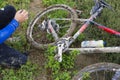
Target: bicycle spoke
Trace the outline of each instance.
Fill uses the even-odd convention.
[[[120,67],[120,65],[112,63],[96,63],[98,64],[94,64],[86,67],[81,70],[78,74],[79,75],[74,76],[72,80],[83,80],[81,78],[84,76],[80,74],[86,72],[87,72],[91,75],[89,75],[92,79],[90,80],[112,80],[113,75],[115,78],[116,69],[117,71]],[[120,76],[118,76],[117,79],[118,80],[120,79]]]
[[[59,38],[64,36],[68,36],[72,35],[73,32],[76,26],[76,23],[72,20],[70,19],[77,19],[77,15],[76,11],[75,11],[70,7],[66,5],[62,4],[57,4],[53,6],[51,6],[49,7],[44,10],[36,15],[32,21],[31,21],[27,30],[27,37],[29,41],[30,42],[31,42],[34,47],[39,48],[47,47],[49,45],[53,45],[56,41]],[[39,27],[39,30],[37,30],[38,28],[36,27]],[[49,21],[49,25],[48,23]],[[59,27],[60,25],[60,29]]]
[[[95,72],[96,74],[97,80],[99,80],[97,71]]]
[[[66,18],[51,18],[54,20],[63,20],[68,21],[66,20],[71,21],[72,20],[84,22],[90,20],[88,19],[80,19],[76,18],[78,19]]]
[[[104,70],[104,76],[103,80],[107,79],[106,78],[106,73],[105,75],[106,72]]]

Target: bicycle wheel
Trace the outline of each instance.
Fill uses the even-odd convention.
[[[47,33],[47,31],[45,31],[38,29],[38,25],[39,26],[40,29],[40,26],[39,25],[42,24],[43,21],[46,20],[54,20],[59,26],[59,30],[57,34],[59,36],[58,38],[65,36],[69,36],[72,35],[73,32],[76,26],[76,23],[74,19],[77,18],[77,14],[76,11],[69,7],[69,6],[61,4],[56,4],[58,5],[51,6],[42,11],[43,12],[38,13],[35,17],[30,23],[27,30],[27,38],[30,43],[35,47],[39,49],[40,48],[47,47],[49,45],[53,45],[55,41],[55,38],[54,40],[53,35]]]
[[[72,80],[120,80],[120,65],[113,63],[95,63],[97,64],[93,64],[84,68],[81,70],[79,71],[81,72],[77,72],[79,73],[75,76],[74,76]],[[87,76],[84,75],[88,74],[87,75]]]

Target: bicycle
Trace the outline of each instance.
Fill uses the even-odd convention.
[[[120,36],[120,32],[118,32],[109,28],[106,27],[94,21],[92,21],[98,17],[96,16],[99,16],[103,9],[106,7],[110,9],[112,9],[112,7],[108,4],[102,0],[99,1],[95,0],[95,5],[91,10],[91,14],[90,18],[86,19],[79,19],[77,15],[77,13],[81,13],[81,11],[72,9],[72,8],[66,5],[60,4],[59,4],[52,6],[49,7],[44,10],[36,15],[35,17],[30,23],[27,30],[27,38],[30,43],[35,47],[39,49],[45,47],[47,47],[49,45],[53,45],[57,46],[58,50],[58,55],[57,53],[56,58],[58,58],[58,61],[62,62],[62,53],[68,50],[69,46],[73,43],[80,34],[91,24],[97,25],[97,27],[111,34],[113,34],[117,36]],[[54,11],[57,10],[58,13],[58,10],[62,10],[68,12],[67,15],[68,17],[71,17],[69,18],[64,18],[65,16],[62,18],[53,18],[55,15],[52,16],[53,13],[50,12]],[[68,23],[68,24],[70,23],[70,26],[68,27],[65,26],[65,28],[67,29],[64,29],[65,30],[67,30],[68,31],[63,34],[62,35],[56,32],[61,32],[58,30],[62,29],[63,31],[63,29],[64,26],[62,25],[63,27],[62,27],[61,27],[55,22],[59,20],[60,22],[64,21],[64,23]],[[80,22],[84,22],[84,23],[76,33],[72,36],[71,36],[74,31],[75,28],[78,28],[76,27],[77,21]],[[32,32],[34,31],[33,30],[37,32],[37,33],[41,31],[37,37],[41,37],[36,39],[32,37],[35,36],[36,38],[36,34]],[[50,40],[48,41],[46,41],[47,37],[51,38],[52,37],[55,39],[50,39]],[[51,36],[49,37],[48,33],[53,36]],[[50,13],[49,17],[48,14],[46,13]],[[49,18],[51,15],[52,19]],[[58,37],[59,34],[61,38]],[[46,37],[44,39],[44,36],[48,36]],[[40,39],[41,43],[37,41],[39,41]],[[43,35],[40,34],[44,33],[43,34]],[[53,42],[49,41],[52,40],[52,41]],[[68,16],[69,14],[70,16]],[[68,20],[69,22],[67,22]],[[42,39],[43,37],[43,41]]]
[[[57,55],[56,53],[55,59],[59,61],[60,63],[62,60],[62,53],[68,50],[69,47],[76,39],[90,24],[96,25],[99,28],[109,33],[120,37],[120,32],[118,32],[114,30],[100,24],[99,24],[93,20],[95,19],[100,15],[103,9],[107,7],[108,8],[112,10],[113,10],[111,6],[103,0],[93,0],[95,1],[95,5],[91,10],[90,14],[91,14],[90,18],[86,19],[79,19],[77,15],[81,13],[81,11],[73,9],[70,7],[66,5],[60,4],[56,4],[58,5],[51,6],[42,11],[43,12],[38,13],[30,23],[27,30],[27,38],[30,43],[36,48],[40,49],[49,45],[54,45],[56,46],[56,50],[58,53]],[[52,14],[52,11],[56,11],[56,9],[58,13],[59,12],[58,10],[66,11],[67,12],[62,12],[65,16],[58,18],[52,18],[55,17],[54,12]],[[79,23],[77,22],[83,22],[83,24],[77,32],[72,36],[72,35],[74,31],[77,27],[75,26]],[[62,30],[62,33],[59,34],[60,30]],[[67,32],[64,32],[64,35],[63,32],[65,30],[67,30]],[[36,33],[40,35],[36,36],[36,34],[33,34]],[[62,26],[60,26],[60,23],[62,23]],[[69,24],[67,25],[63,26],[64,24]],[[52,36],[54,38],[51,38],[51,34]],[[67,18],[64,17],[68,16],[67,17]],[[43,35],[40,34],[44,33],[43,34]],[[46,36],[48,37],[43,37]],[[38,42],[40,41],[41,43]],[[78,80],[80,80],[79,78]],[[69,17],[71,18],[68,18]],[[64,28],[66,29],[63,29]],[[34,29],[34,32],[33,31]],[[59,36],[61,37],[58,37]],[[38,38],[39,37],[41,38]],[[47,39],[48,38],[50,39]]]

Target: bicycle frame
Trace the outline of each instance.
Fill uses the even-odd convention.
[[[55,57],[60,63],[62,60],[62,53],[66,51],[66,49],[67,51],[69,47],[81,33],[84,32],[87,27],[92,23],[98,27],[99,28],[109,33],[120,37],[120,32],[118,32],[112,29],[108,28],[107,27],[102,25],[95,22],[94,23],[94,19],[96,19],[99,14],[100,14],[104,7],[105,7],[107,6],[102,6],[106,4],[106,3],[101,4],[103,5],[99,7],[94,13],[94,14],[91,15],[90,18],[86,19],[85,22],[81,27],[73,36],[73,37],[62,38],[61,40],[57,41],[56,45],[58,49],[58,53]],[[77,22],[77,20],[82,21],[79,19],[75,19]]]
[[[72,37],[75,39],[83,32],[84,32],[85,29],[89,26],[91,22],[93,22],[94,19],[98,16],[99,12],[101,12],[103,8],[102,6],[101,8],[99,8],[97,12],[92,15],[91,16],[81,27],[77,32],[78,33],[74,33],[76,34]]]
[[[95,14],[91,15],[91,17],[86,21],[88,22],[85,22],[77,32],[77,34],[76,32],[74,36],[73,37],[74,41],[83,31],[84,33],[84,31],[90,24],[91,23],[92,23],[98,27],[99,28],[107,32],[108,33],[115,35],[120,37],[120,32],[116,31],[105,26],[97,23],[98,22],[93,21],[97,16],[99,13],[96,12]],[[103,8],[102,7],[97,11],[101,11]],[[72,42],[71,41],[71,43],[72,43]]]

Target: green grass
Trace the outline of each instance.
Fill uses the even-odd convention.
[[[66,4],[70,6],[75,7],[76,3],[72,0],[42,0],[42,2],[44,6],[48,6],[56,4]]]
[[[0,70],[3,80],[34,80],[35,75],[36,75],[39,73],[37,64],[34,63],[34,64],[29,61],[28,63],[18,70],[8,69],[0,69]],[[55,73],[51,75],[55,77],[52,77],[56,80],[60,80],[60,78],[63,80],[66,78],[66,80],[69,80],[73,74],[72,75],[70,71],[65,71],[68,69],[74,68],[74,62],[70,61],[75,59],[72,58],[71,60],[71,56],[76,56],[74,55],[69,55],[69,57],[66,55],[63,56],[63,64],[61,64],[57,62],[54,61],[54,57],[52,56],[55,55],[51,53],[50,56],[45,56],[47,57],[49,61],[47,67],[48,68],[52,68],[53,73]],[[90,27],[86,29],[84,33],[83,33],[81,37],[80,37],[76,40],[79,45],[81,44],[81,41],[86,40],[93,40],[93,39],[97,40],[102,39],[106,42],[107,42],[107,46],[119,46],[120,44],[120,39],[117,37],[104,32],[93,26],[90,26]],[[108,3],[112,5],[115,10],[115,12],[113,12],[107,9],[105,9],[101,15],[96,21],[107,26],[116,30],[120,31],[120,20],[119,16],[120,12],[120,4],[119,0],[106,0]],[[84,12],[79,16],[82,18],[87,18],[91,15],[89,13],[90,11],[92,6],[94,5],[93,0],[43,0],[43,4],[45,7],[56,4],[66,4],[74,8],[76,8],[81,10]],[[26,39],[26,31],[29,22],[24,22],[26,23],[21,24],[19,28],[17,30],[12,36],[18,36],[21,38],[19,42],[12,43],[8,43],[9,45],[22,52],[26,51],[25,50],[29,51],[30,47]],[[28,11],[30,0],[0,0],[0,7],[2,7],[6,5],[7,4],[11,4],[15,6],[17,10],[23,8],[27,9]],[[119,59],[120,54],[104,54],[103,53],[102,58],[106,59],[103,61],[108,61],[113,62],[120,63],[119,61],[120,57]],[[56,71],[61,71],[61,73],[57,74],[58,72]],[[50,53],[51,51],[47,52]],[[55,15],[58,16],[60,15]],[[64,76],[62,75],[65,74]],[[75,53],[74,51],[73,53]]]
[[[75,76],[76,71],[72,69],[76,68],[75,67],[75,64],[74,63],[76,56],[81,52],[77,51],[72,51],[69,53],[66,52],[66,54],[63,54],[62,57],[62,62],[58,62],[58,61],[54,59],[55,54],[54,51],[56,47],[50,47],[52,46],[48,47],[48,48],[45,55],[46,55],[47,61],[46,62],[46,66],[45,64],[46,70],[47,68],[49,72],[48,73],[49,77],[51,77],[51,79],[49,80],[70,80],[71,79],[74,74]]]
[[[120,15],[120,7],[119,3],[120,4],[119,0],[104,0],[113,7],[114,11],[114,12],[106,8],[103,11],[99,17],[96,18],[98,19],[94,20],[99,23],[115,30],[120,31],[120,22],[119,22],[120,20],[119,15],[120,17],[119,13]],[[92,25],[88,27],[83,33],[84,37],[83,36],[82,40],[103,40],[108,44],[105,46],[120,46],[120,38],[113,35],[109,34],[105,32],[100,29],[99,30],[96,26],[92,26]],[[73,0],[76,1],[77,5],[77,9],[81,10],[83,11],[81,15],[80,14],[80,18],[89,18],[90,16],[90,11],[92,7],[94,4],[93,0]],[[101,59],[103,61],[107,61],[112,62],[120,63],[119,61],[120,57],[119,58],[120,54],[116,54],[114,53],[112,54],[102,54],[102,57],[100,58],[104,57],[104,59],[103,60]],[[77,39],[77,41],[78,43],[76,44],[81,44],[81,39]]]
[[[1,73],[3,76],[2,75],[2,80],[34,80],[35,79],[35,75],[38,75],[35,73],[39,72],[36,70],[38,70],[38,66],[29,62],[27,62],[27,64],[22,66],[21,68],[17,70],[11,69],[6,69],[8,68],[4,69],[1,69]],[[34,75],[34,76],[33,77],[33,75]]]

